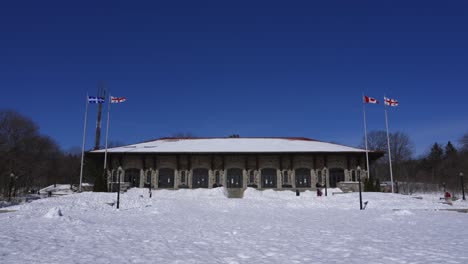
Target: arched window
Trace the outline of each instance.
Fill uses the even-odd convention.
[[[226,179],[227,183],[227,188],[242,188],[243,186],[243,173],[242,169],[236,168],[232,168],[227,170],[227,175]]]
[[[296,182],[296,187],[301,188],[310,188],[311,186],[311,173],[310,169],[304,168],[300,168],[295,170]]]
[[[249,176],[249,182],[250,184],[254,184],[255,183],[255,179],[254,172],[255,171],[251,170]]]
[[[151,184],[152,175],[151,174],[151,170],[149,170],[148,172],[147,170],[146,177],[146,182]]]
[[[124,182],[126,182],[130,183],[130,186],[133,187],[139,187],[140,185],[140,171],[139,169],[131,168],[130,169],[126,169],[125,172]]]
[[[208,178],[209,176],[208,169],[204,168],[195,168],[197,169],[193,169],[192,176],[192,188],[208,188]]]
[[[277,170],[273,168],[266,168],[261,170],[261,184],[262,188],[277,188]]]
[[[181,183],[185,183],[186,179],[186,173],[187,172],[183,171],[181,173]]]
[[[289,178],[288,171],[286,170],[284,171],[283,172],[283,184],[288,184],[289,182]]]
[[[220,182],[220,175],[219,171],[216,171],[215,174],[215,183],[218,185],[222,184]]]
[[[160,170],[159,168],[158,187],[161,188],[174,188],[174,177],[175,173],[174,169],[168,168],[161,168]]]

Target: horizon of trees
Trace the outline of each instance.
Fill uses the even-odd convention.
[[[41,187],[47,186],[58,183],[75,183],[79,174],[81,150],[78,154],[74,148],[69,151],[62,151],[57,143],[50,137],[39,133],[39,127],[35,124],[33,120],[12,110],[0,110],[0,196],[14,195],[18,192],[25,193],[33,190],[37,191]]]
[[[459,176],[460,172],[468,174],[468,165],[466,162],[468,159],[468,133],[458,140],[460,144],[458,150],[450,140],[445,145],[435,142],[430,149],[418,157],[414,157],[414,144],[409,136],[405,133],[397,131],[393,133],[389,133],[391,154],[392,158],[392,169],[394,181],[410,183],[419,183],[442,187],[445,186],[446,190],[454,191],[456,192],[461,191],[460,177]],[[375,180],[384,181],[390,181],[390,170],[389,165],[387,136],[386,131],[372,131],[368,133],[368,149],[385,151],[384,156],[372,164],[370,169],[371,175]],[[363,137],[360,147],[364,146],[365,142]]]

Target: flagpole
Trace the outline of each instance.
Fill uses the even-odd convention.
[[[392,168],[391,152],[390,145],[389,133],[388,118],[387,109],[385,100],[386,98],[384,94],[384,106],[386,123],[387,135],[388,154],[389,158],[389,166],[391,181],[391,188],[393,194],[394,192],[394,186]]]
[[[82,179],[83,175],[84,157],[84,151],[85,147],[86,131],[87,120],[88,106],[89,104],[88,99],[88,95],[87,93],[86,98],[85,114],[84,121],[83,137],[82,146],[82,153],[81,160],[80,175],[79,192],[83,191],[82,190]]]
[[[363,110],[364,122],[365,136],[365,140],[366,156],[367,174],[368,178],[370,178],[369,158],[368,151],[368,145],[367,134],[366,117],[365,106],[365,102],[363,102]],[[364,99],[364,93],[363,95],[363,101]]]
[[[108,141],[109,128],[110,118],[110,104],[111,96],[109,93],[109,98],[107,110],[107,117],[106,134],[105,148],[104,163],[104,171],[106,171],[107,167],[107,159]]]

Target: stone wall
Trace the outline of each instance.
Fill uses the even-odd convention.
[[[243,154],[207,154],[203,155],[189,154],[158,155],[152,154],[131,154],[119,155],[110,155],[109,160],[108,182],[110,186],[117,181],[116,175],[121,167],[121,181],[125,179],[125,170],[134,169],[140,170],[139,187],[149,186],[150,182],[152,188],[158,188],[159,169],[165,168],[174,169],[174,189],[183,188],[192,188],[193,170],[199,168],[204,168],[208,170],[208,188],[212,188],[216,181],[216,175],[219,175],[219,184],[226,186],[227,169],[237,168],[242,170],[242,189],[252,186],[262,190],[262,169],[276,169],[276,179],[277,185],[276,189],[280,190],[285,189],[314,190],[317,182],[324,186],[325,184],[330,185],[329,176],[329,169],[340,169],[344,171],[344,182],[351,182],[356,180],[357,165],[362,167],[362,157],[343,154],[322,155],[318,154]],[[296,185],[296,169],[310,170],[310,187],[300,188]],[[366,175],[365,170],[362,175]]]

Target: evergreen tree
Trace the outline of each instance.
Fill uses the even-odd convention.
[[[457,150],[449,140],[445,148],[445,158],[451,158],[456,156],[458,152],[457,151]]]
[[[428,160],[432,162],[436,162],[437,163],[441,161],[443,157],[444,153],[442,147],[437,143],[435,143],[432,147],[428,156]]]

